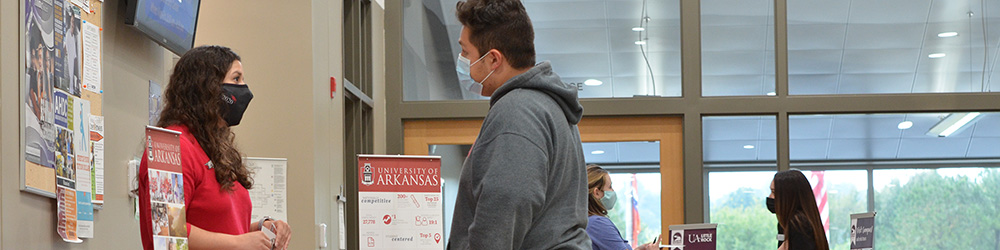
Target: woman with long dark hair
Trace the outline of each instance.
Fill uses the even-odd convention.
[[[620,234],[617,228],[607,216],[609,210],[613,208],[617,199],[613,189],[609,172],[597,165],[592,164],[587,166],[588,191],[589,195],[588,204],[588,221],[587,232],[592,242],[592,248],[595,250],[617,250],[632,249],[628,241],[624,240]],[[638,246],[636,250],[659,249],[659,238],[654,242]]]
[[[802,172],[797,170],[789,170],[776,173],[771,184],[771,193],[768,198],[773,200],[774,208],[779,224],[785,235],[785,240],[778,249],[783,250],[828,250],[829,248],[823,225],[812,189],[808,180]]]
[[[180,147],[183,172],[183,190],[186,209],[187,235],[190,249],[286,249],[291,233],[288,223],[278,220],[266,219],[254,222],[250,221],[252,205],[247,190],[253,188],[253,180],[234,141],[235,136],[229,127],[239,124],[250,100],[253,96],[244,80],[241,58],[229,48],[220,46],[200,46],[185,53],[175,65],[164,95],[165,103],[157,126],[180,132]],[[143,160],[139,173],[139,198],[143,247],[148,250],[152,249],[149,182],[146,164]],[[273,231],[278,235],[273,241],[262,232],[263,226]]]

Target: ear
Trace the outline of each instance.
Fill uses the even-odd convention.
[[[487,51],[487,54],[491,55],[491,58],[485,59],[486,60],[490,63],[490,68],[491,70],[495,70],[499,68],[500,66],[506,59],[501,52],[495,49],[490,49],[492,50]]]

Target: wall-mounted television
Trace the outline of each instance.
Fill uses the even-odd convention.
[[[146,35],[167,49],[178,55],[182,55],[193,47],[198,16],[201,0],[124,0],[120,1],[125,24],[133,27]]]

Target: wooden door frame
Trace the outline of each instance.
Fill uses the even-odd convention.
[[[684,224],[683,135],[683,117],[658,117],[644,116],[642,117],[585,117],[578,126],[582,142],[656,141],[660,142],[661,206],[661,231],[672,225]],[[465,119],[461,120],[412,120],[404,121],[404,155],[428,155],[430,145],[470,145],[474,143],[482,124],[482,119]]]

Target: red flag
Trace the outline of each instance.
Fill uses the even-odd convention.
[[[632,207],[631,211],[632,215],[632,239],[631,244],[633,249],[638,247],[638,237],[641,229],[640,220],[639,214],[637,208],[638,204],[637,195],[637,183],[636,174],[633,173],[631,176],[631,203]]]
[[[811,171],[812,186],[814,194],[825,232],[828,236],[829,234],[830,225],[829,220],[829,214],[827,194],[827,188],[825,184],[825,171]]]

